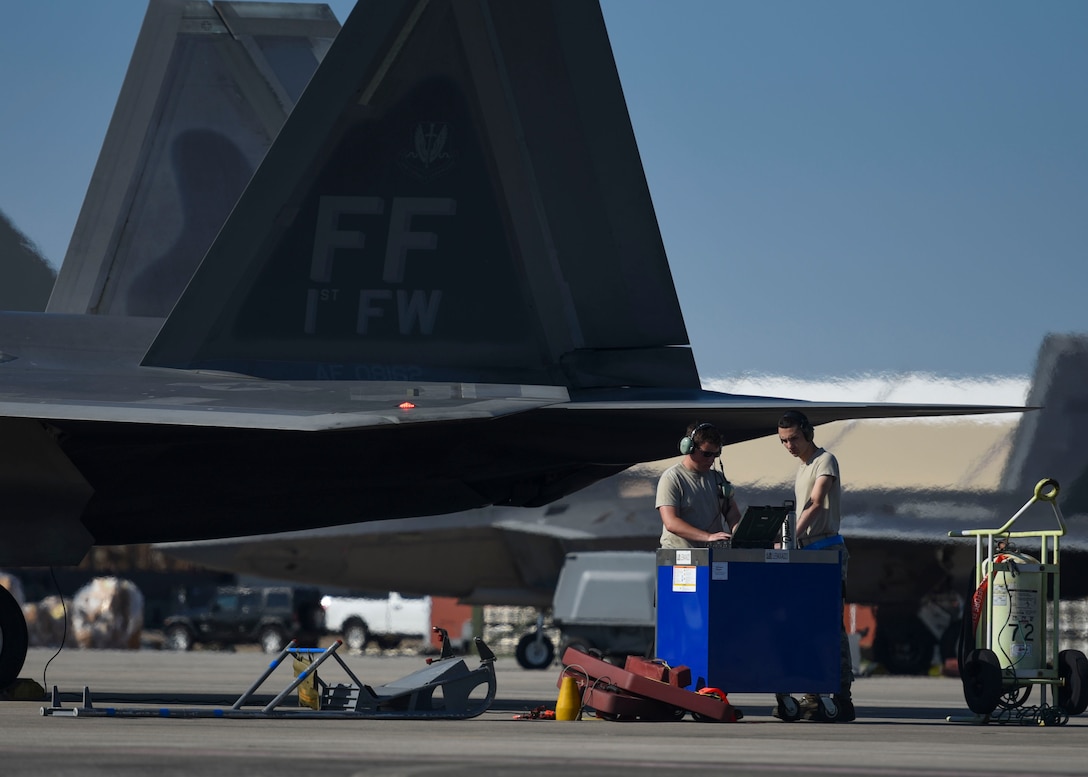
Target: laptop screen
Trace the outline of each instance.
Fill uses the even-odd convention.
[[[787,501],[781,506],[749,506],[732,534],[731,548],[742,548],[769,549],[781,540],[782,526],[788,514],[794,510],[794,502]]]

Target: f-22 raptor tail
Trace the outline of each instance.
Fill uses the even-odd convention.
[[[202,2],[198,0],[150,0],[94,173],[48,308],[49,312],[163,318],[170,312],[339,30],[339,24],[327,5],[302,3]]]
[[[699,381],[598,5],[581,2],[462,2],[455,0],[359,2],[145,358],[144,365],[223,370],[279,379],[454,381],[564,386],[573,391],[628,386],[699,388]]]

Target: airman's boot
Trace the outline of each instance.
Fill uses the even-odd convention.
[[[843,694],[835,694],[833,698],[838,708],[838,713],[833,722],[850,722],[856,720],[856,715],[850,692],[848,691]]]
[[[814,694],[806,694],[801,699],[799,703],[801,712],[800,719],[810,721],[820,721],[825,720],[818,696]]]

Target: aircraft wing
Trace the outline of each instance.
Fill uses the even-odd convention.
[[[647,439],[627,442],[652,456],[664,450],[661,434],[669,441],[694,417],[718,422],[729,443],[772,433],[778,417],[785,409],[802,406],[815,424],[844,419],[925,416],[1005,411],[1009,408],[972,406],[801,403],[796,400],[738,396],[701,390],[663,392],[630,388],[602,392],[582,391],[572,397],[565,386],[452,382],[271,379],[204,369],[181,370],[146,367],[133,362],[162,323],[154,319],[0,313],[0,329],[12,343],[0,351],[0,417],[59,422],[70,421],[300,431],[350,429],[388,425],[488,419],[548,408],[542,424],[593,425],[602,433],[619,434],[623,426],[637,427]],[[636,462],[629,448],[609,463]],[[609,455],[602,452],[594,457],[607,462]]]
[[[607,479],[587,498],[580,492],[544,508],[488,508],[460,513],[246,537],[157,545],[167,555],[221,571],[318,585],[456,597],[466,604],[548,606],[567,552],[602,550],[655,550],[662,526],[653,505],[652,482],[636,498],[600,498],[600,488],[615,488]],[[1019,506],[1012,494],[926,494],[919,491],[854,491],[849,492],[851,508],[842,521],[851,556],[847,597],[850,602],[915,609],[935,591],[967,595],[973,575],[974,541],[948,537],[948,532],[999,523]],[[1062,595],[1074,599],[1088,595],[1088,575],[1080,570],[1088,550],[1088,535],[1075,523],[1072,532],[1063,542]],[[785,485],[772,494],[740,484],[740,492],[749,503],[778,503],[789,488]],[[886,513],[888,503],[898,505],[894,515]]]
[[[653,550],[660,534],[660,521],[649,497],[626,501],[610,497],[621,474],[543,508],[492,507],[440,516],[428,516],[248,537],[157,544],[162,553],[209,568],[246,575],[361,590],[394,590],[404,593],[455,597],[468,604],[550,607],[553,590],[567,552],[603,550]]]

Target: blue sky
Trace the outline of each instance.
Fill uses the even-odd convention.
[[[805,0],[601,0],[604,14],[700,373],[706,378],[771,373],[806,379],[866,373],[928,372],[948,376],[1029,375],[1044,333],[1088,330],[1088,3],[1077,0],[1042,2]],[[0,207],[55,265],[63,258],[144,14],[142,0],[98,0],[82,4],[47,0],[9,4],[0,31]],[[354,3],[342,0],[329,4],[341,20]]]

